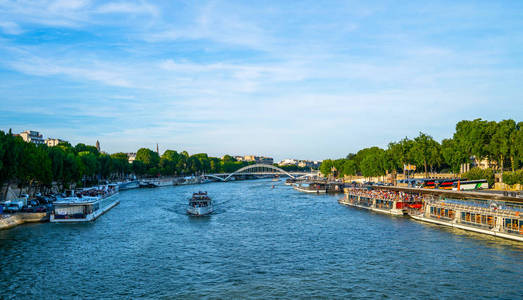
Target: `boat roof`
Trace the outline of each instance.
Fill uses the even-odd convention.
[[[98,197],[90,197],[86,196],[81,198],[75,197],[71,197],[63,198],[59,199],[53,203],[54,205],[58,204],[59,205],[82,205],[91,204],[96,202],[100,200],[100,198]]]
[[[523,204],[523,198],[521,197],[506,196],[501,193],[497,193],[490,191],[460,191],[437,189],[432,189],[416,188],[408,187],[386,186],[373,186],[372,188],[378,189],[397,190],[395,191],[411,192],[436,195],[441,196],[454,197],[460,199],[470,199],[491,200],[509,202]]]

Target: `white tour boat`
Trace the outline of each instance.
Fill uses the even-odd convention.
[[[194,192],[192,198],[189,199],[189,203],[187,209],[187,213],[191,215],[198,216],[202,216],[207,215],[213,212],[213,206],[211,198],[207,194],[207,192],[200,192],[195,193]]]

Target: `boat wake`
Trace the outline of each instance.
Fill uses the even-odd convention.
[[[221,202],[217,202],[217,201],[213,204],[214,208],[213,212],[208,216],[212,215],[225,213],[230,206],[229,203],[233,200],[231,199],[226,201]],[[167,207],[163,208],[163,210],[168,212],[173,213],[180,215],[188,215],[187,211],[187,207],[186,203],[181,205],[177,205],[174,207]]]

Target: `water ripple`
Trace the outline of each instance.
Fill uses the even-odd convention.
[[[98,299],[137,298],[195,298],[214,299],[247,298],[270,299],[321,298],[336,299],[365,298],[520,298],[523,293],[523,248],[520,244],[457,230],[434,226],[338,205],[334,196],[301,194],[280,183],[262,180],[127,191],[120,193],[121,204],[95,222],[88,224],[28,224],[0,233],[0,298],[75,298]],[[192,192],[205,188],[216,202],[216,213],[206,218],[195,218],[185,215],[185,205]]]

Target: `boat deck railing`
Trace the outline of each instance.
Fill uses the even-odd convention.
[[[498,209],[482,207],[470,205],[459,204],[439,202],[428,203],[434,205],[439,205],[443,207],[463,211],[467,211],[484,214],[488,214],[502,216],[519,216],[519,212],[512,210],[506,209],[502,209],[496,208]]]
[[[357,193],[349,192],[348,195],[351,196],[356,196],[361,198],[361,197],[369,199],[373,199],[385,201],[390,201],[409,202],[420,202],[423,200],[421,199],[404,199],[406,198],[400,196],[392,197],[386,198],[388,197],[382,197],[371,195],[364,193]]]

